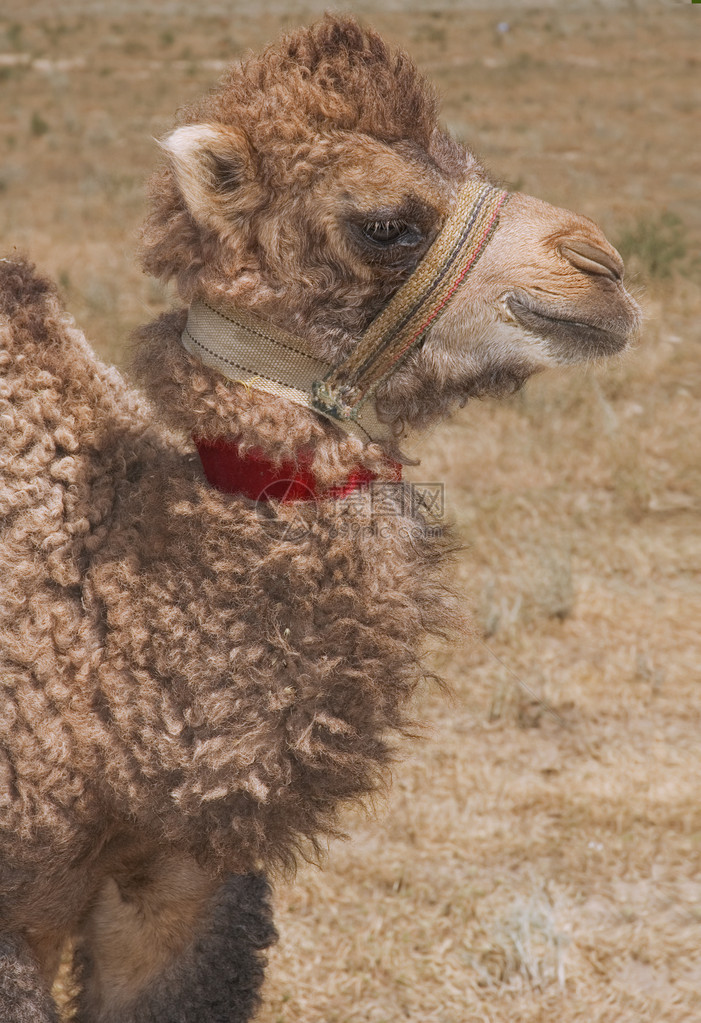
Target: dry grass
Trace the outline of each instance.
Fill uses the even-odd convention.
[[[277,893],[281,942],[273,954],[261,1023],[537,1023],[660,1023],[701,1019],[701,850],[698,621],[701,616],[699,513],[699,327],[701,292],[697,279],[701,218],[698,191],[699,22],[674,5],[610,11],[574,6],[471,12],[455,4],[450,13],[405,10],[372,18],[379,28],[410,49],[443,89],[447,122],[475,143],[493,170],[525,190],[592,215],[629,250],[648,316],[640,347],[617,366],[541,378],[508,403],[471,406],[429,440],[416,478],[445,480],[449,514],[458,522],[466,546],[457,575],[476,612],[474,642],[432,655],[455,695],[426,692],[416,710],[431,731],[408,752],[377,819],[349,818],[352,843],[335,846],[323,873],[310,866]],[[61,13],[39,0],[0,22],[1,166],[0,224],[5,245],[25,248],[61,280],[69,305],[104,354],[122,359],[127,331],[162,307],[165,297],[133,266],[133,239],[142,211],[142,184],[157,155],[151,137],[166,130],[173,108],[210,84],[219,64],[277,35],[280,25],[304,21],[313,5],[260,14],[240,3],[228,18],[207,2],[194,13],[179,4],[74,4]]]

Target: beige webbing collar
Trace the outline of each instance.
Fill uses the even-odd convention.
[[[498,224],[500,213],[510,194],[483,182],[469,181],[462,187],[443,229],[408,281],[403,285],[357,343],[350,355],[335,367],[309,352],[306,342],[239,308],[221,312],[201,301],[193,302],[182,338],[186,350],[231,380],[277,395],[321,413],[364,440],[379,440],[388,432],[375,415],[373,403],[367,401],[436,322],[488,244]]]
[[[204,301],[199,300],[192,303],[182,338],[183,345],[190,354],[232,381],[281,397],[310,409],[314,408],[313,385],[333,369],[332,365],[309,352],[305,340],[288,333],[241,308],[218,311]],[[389,430],[377,420],[373,406],[367,405],[356,418],[340,425],[366,442],[381,439]]]

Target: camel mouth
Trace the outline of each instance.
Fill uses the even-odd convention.
[[[600,314],[593,314],[591,319],[576,319],[561,315],[559,311],[546,307],[526,292],[513,292],[506,297],[506,304],[517,322],[527,330],[550,343],[554,355],[565,361],[578,361],[584,359],[609,357],[621,351],[626,347],[637,322],[637,317],[622,304],[608,319],[605,328],[598,322],[592,322],[600,319]]]

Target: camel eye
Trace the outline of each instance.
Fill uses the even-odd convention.
[[[406,222],[399,220],[389,219],[391,220],[377,220],[367,222],[363,227],[363,232],[365,236],[373,242],[380,245],[389,245],[404,242],[406,245],[406,240],[411,233]]]

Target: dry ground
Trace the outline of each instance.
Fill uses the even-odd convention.
[[[697,627],[701,610],[699,523],[699,244],[701,233],[699,126],[701,12],[675,5],[468,9],[455,3],[449,11],[402,8],[372,17],[379,29],[411,50],[445,93],[445,119],[510,184],[595,217],[627,254],[648,318],[639,347],[618,365],[537,379],[511,401],[470,406],[426,443],[417,478],[445,481],[448,515],[457,521],[465,543],[457,576],[475,612],[476,637],[432,656],[453,689],[452,698],[427,689],[418,708],[428,736],[409,750],[377,819],[349,818],[350,843],[335,845],[323,872],[303,866],[294,886],[278,887],[279,944],[272,957],[261,1023],[537,1023],[660,1023],[701,1020],[700,672]],[[211,83],[224,63],[308,17],[314,5],[289,5],[261,15],[243,4],[68,3],[58,15],[54,4],[39,0],[5,9],[0,24],[0,229],[4,247],[24,247],[60,280],[69,306],[103,354],[122,361],[128,330],[163,307],[164,296],[133,264],[134,237],[143,209],[143,181],[157,158],[152,138],[167,130],[173,109]]]

